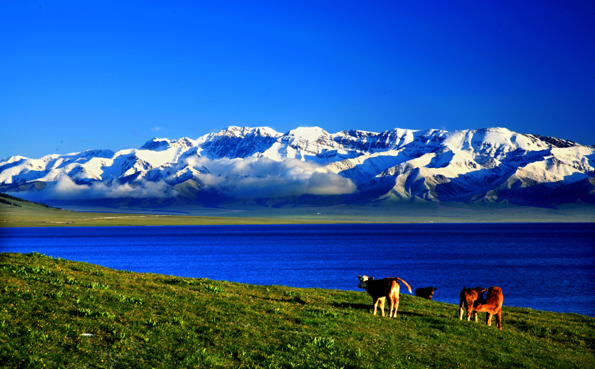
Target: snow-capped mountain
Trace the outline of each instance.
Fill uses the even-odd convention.
[[[264,206],[294,206],[307,202],[314,205],[329,202],[367,204],[417,200],[421,201],[502,202],[523,205],[549,206],[562,203],[595,202],[595,147],[555,138],[513,132],[505,128],[492,128],[457,131],[395,129],[379,133],[355,130],[331,134],[318,127],[300,127],[283,134],[266,127],[252,128],[232,127],[194,139],[184,138],[173,140],[155,137],[138,149],[128,149],[115,152],[108,150],[92,150],[65,155],[49,155],[36,159],[14,156],[0,161],[0,191],[38,200],[107,201],[117,199],[121,203],[125,199],[165,205],[194,205],[221,206],[239,204],[258,204]]]

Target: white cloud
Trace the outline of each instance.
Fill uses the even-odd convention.
[[[176,191],[163,181],[155,182],[150,182],[146,181],[133,184],[122,184],[115,182],[108,184],[101,182],[94,182],[90,185],[78,184],[66,175],[61,175],[56,182],[50,183],[46,186],[44,190],[27,194],[27,199],[34,201],[57,200],[89,200],[107,198],[120,198],[124,197],[133,198],[167,197],[176,195]]]
[[[294,159],[276,161],[266,158],[225,159],[213,160],[202,157],[194,157],[187,160],[185,164],[201,170],[208,169],[207,174],[195,174],[207,189],[213,189],[232,197],[243,199],[271,197],[299,196],[304,194],[323,195],[348,194],[356,191],[356,186],[351,180],[329,172],[319,165]],[[48,184],[44,190],[27,194],[27,198],[34,201],[63,200],[84,200],[126,198],[159,198],[177,196],[177,191],[164,181],[152,182],[140,179],[132,183],[121,184],[117,181],[107,182],[92,182],[88,184],[77,184],[64,173],[54,182]]]
[[[188,159],[187,164],[196,168],[207,167],[211,173],[198,176],[206,186],[216,187],[232,196],[242,198],[279,197],[284,196],[297,196],[305,194],[325,195],[353,193],[356,189],[355,185],[350,179],[342,177],[334,173],[327,172],[319,165],[294,159],[290,159],[283,161],[276,161],[266,158],[224,159],[215,160],[202,157]]]

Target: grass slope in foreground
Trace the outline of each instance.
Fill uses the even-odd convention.
[[[457,320],[457,305],[431,301],[403,294],[397,320],[371,315],[371,298],[364,292],[249,285],[229,282],[117,271],[99,266],[53,258],[36,253],[28,254],[0,253],[0,368],[46,367],[83,368],[165,368],[180,367],[235,368],[326,368],[473,367],[582,368],[595,367],[594,343],[595,319],[577,314],[565,314],[507,307],[503,311],[503,331],[478,323]]]

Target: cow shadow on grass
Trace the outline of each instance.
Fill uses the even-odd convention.
[[[370,305],[369,304],[353,303],[333,303],[333,306],[337,308],[347,308],[359,310],[360,309],[370,309]]]
[[[372,305],[370,304],[354,303],[334,303],[333,306],[337,308],[345,308],[357,310],[361,310],[372,311],[373,309]],[[399,309],[398,311],[398,315],[415,316],[424,316],[424,314],[417,313]],[[389,314],[388,313],[385,306],[385,313]],[[379,310],[377,314],[380,314]]]
[[[399,308],[398,315],[413,316],[415,316],[422,317],[426,315],[418,313],[417,312],[413,312],[405,310],[400,310]]]

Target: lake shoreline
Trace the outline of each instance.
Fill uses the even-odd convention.
[[[505,292],[505,304],[552,311],[565,311],[594,315],[595,298],[581,292],[589,289],[595,272],[595,252],[592,246],[595,231],[590,224],[578,223],[402,224],[351,223],[347,224],[275,224],[120,227],[56,227],[2,228],[2,251],[19,252],[36,252],[72,260],[91,263],[119,270],[231,281],[254,284],[355,290],[358,274],[382,278],[392,276],[402,278],[414,288],[432,286],[438,288],[433,298],[449,303],[458,303],[459,293],[464,286],[501,287]],[[545,279],[553,293],[545,295],[534,287],[542,284]]]

